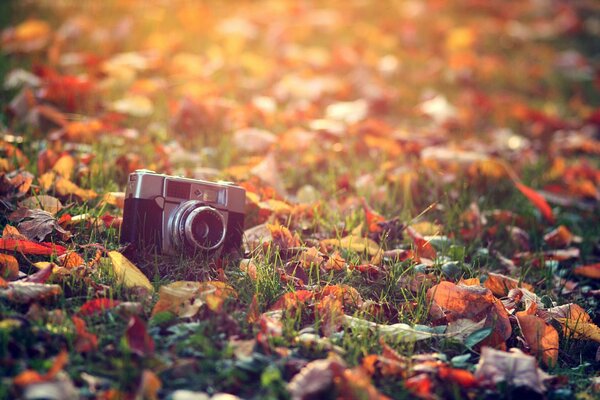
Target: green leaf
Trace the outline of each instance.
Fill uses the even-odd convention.
[[[492,331],[492,327],[485,327],[483,328],[478,330],[469,335],[465,340],[465,346],[469,348],[471,348],[486,338],[490,335]]]

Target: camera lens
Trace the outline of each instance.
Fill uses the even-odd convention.
[[[210,207],[200,207],[191,212],[186,224],[186,234],[198,247],[209,250],[218,247],[223,240],[225,231],[222,215],[217,211]]]
[[[221,246],[225,238],[226,230],[225,222],[222,214],[217,210],[198,201],[189,201],[183,203],[176,209],[171,218],[170,225],[171,237],[174,245],[179,248],[186,250],[202,250],[207,251],[214,250]]]

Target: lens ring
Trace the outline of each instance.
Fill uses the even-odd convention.
[[[212,207],[206,206],[202,206],[192,210],[186,217],[183,223],[184,231],[184,236],[187,242],[191,243],[193,247],[199,248],[207,251],[214,250],[220,246],[221,246],[224,241],[226,234],[226,225],[222,214]],[[195,236],[193,229],[194,223],[197,217],[198,217],[204,214],[208,214],[216,217],[218,222],[222,230],[221,233],[214,245],[208,246],[200,243]],[[210,232],[211,227],[207,226],[207,236]]]
[[[170,219],[169,229],[171,235],[171,239],[175,248],[184,249],[186,241],[185,240],[185,235],[184,224],[187,214],[195,208],[204,206],[202,202],[196,200],[192,200],[180,204],[174,211]]]

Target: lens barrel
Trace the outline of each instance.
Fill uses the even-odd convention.
[[[176,248],[192,251],[196,250],[209,251],[215,250],[223,244],[226,234],[226,225],[223,216],[219,211],[196,200],[191,200],[180,204],[178,208],[174,211],[170,220],[170,230],[172,242]]]

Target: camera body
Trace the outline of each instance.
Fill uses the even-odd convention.
[[[219,254],[239,251],[241,247],[244,223],[245,189],[227,182],[213,182],[159,174],[149,170],[137,170],[129,175],[126,191],[120,242],[133,244],[137,250],[150,254],[155,253],[175,255],[182,254],[192,256],[198,252],[213,256]]]

